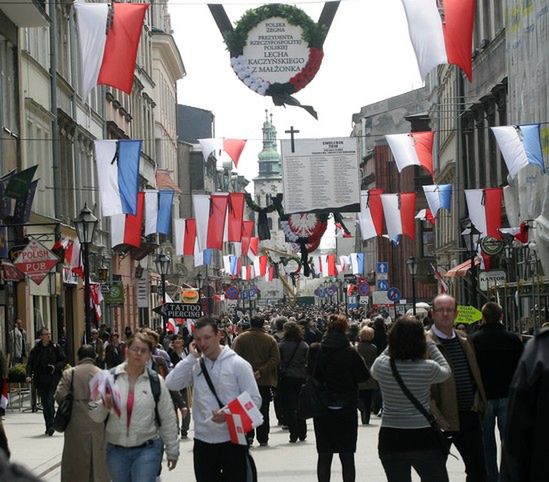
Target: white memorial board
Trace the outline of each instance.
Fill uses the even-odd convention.
[[[294,141],[294,152],[292,152],[292,140],[282,140],[284,207],[285,214],[313,212],[328,212],[334,210],[346,212],[360,212],[360,203],[359,170],[356,138],[325,138],[321,139],[306,139]]]

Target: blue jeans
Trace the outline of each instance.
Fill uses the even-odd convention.
[[[499,479],[499,474],[497,456],[497,447],[495,435],[496,418],[501,440],[503,436],[507,421],[507,416],[508,398],[502,398],[500,399],[487,400],[486,410],[481,421],[484,448],[487,474],[487,482],[497,482]]]
[[[445,458],[440,450],[420,450],[416,451],[396,452],[379,455],[387,477],[388,482],[411,482],[411,468],[413,467],[420,477],[422,482],[448,482],[448,477]]]
[[[113,482],[155,482],[157,476],[162,462],[162,455],[163,443],[161,438],[151,440],[145,447],[133,448],[122,447],[108,443],[106,452],[107,456],[107,464],[108,470]]]

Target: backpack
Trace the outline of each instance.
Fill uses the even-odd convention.
[[[162,426],[158,410],[158,403],[160,399],[161,391],[160,381],[159,376],[157,372],[147,367],[151,389],[155,403],[155,420],[158,427]],[[113,376],[115,381],[119,374],[115,373],[116,367],[109,370]],[[106,425],[109,415],[105,420],[105,425]]]

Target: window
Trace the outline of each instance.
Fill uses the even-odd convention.
[[[426,224],[431,224],[425,221],[422,224],[422,253],[423,257],[435,257],[435,235],[431,225],[431,227],[426,227]]]
[[[16,74],[17,70],[16,47],[10,42],[0,35],[0,92],[2,93],[0,99],[0,108],[1,106],[0,119],[3,122],[1,127],[7,129],[14,134],[19,134],[18,102],[17,79]]]

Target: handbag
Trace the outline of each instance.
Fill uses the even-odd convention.
[[[317,356],[315,362],[311,376],[309,377],[301,387],[298,399],[298,406],[297,410],[299,418],[307,419],[325,415],[329,412],[328,405],[328,391],[325,383],[322,382],[315,378],[317,368],[321,350],[321,347]]]
[[[455,456],[449,452],[452,441],[452,436],[441,429],[434,416],[429,412],[425,408],[413,395],[404,383],[397,369],[395,359],[390,357],[390,364],[393,375],[403,392],[409,400],[427,420],[435,434],[440,449],[445,457],[449,455]]]
[[[258,481],[256,465],[254,460],[249,450],[249,445],[246,452],[246,482],[256,482]],[[200,363],[201,369],[206,381],[218,404],[220,409],[224,407],[224,405],[219,398],[216,391],[210,376],[205,365],[203,358],[201,356]]]
[[[65,397],[59,405],[54,417],[53,426],[54,430],[58,432],[64,432],[68,425],[71,417],[74,398],[73,391],[74,370],[72,370],[71,377],[70,391]]]
[[[300,345],[300,341],[296,342],[296,346],[291,356],[286,364],[285,368],[283,368],[281,364],[278,370],[278,376],[279,382],[284,378],[285,378],[287,370],[293,360],[298,349]]]

